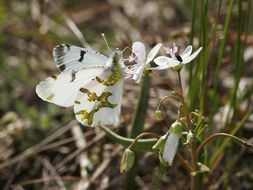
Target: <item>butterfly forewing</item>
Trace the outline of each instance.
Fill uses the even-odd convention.
[[[68,72],[68,71],[81,69],[87,67],[93,66],[97,66],[99,65],[104,66],[108,58],[105,56],[95,51],[84,48],[82,48],[75,46],[66,44],[63,44],[56,46],[53,51],[53,54],[54,60],[58,68],[61,72]]]
[[[39,83],[36,87],[36,92],[40,98],[41,98],[46,101],[53,103],[57,105],[66,107],[73,106],[75,100],[78,92],[81,87],[95,79],[96,77],[104,72],[109,69],[105,66],[95,66],[91,67],[79,70],[75,70],[62,73],[57,76],[48,77],[43,81]]]

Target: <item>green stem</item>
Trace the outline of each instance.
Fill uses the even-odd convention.
[[[177,71],[178,76],[180,89],[182,96],[183,96],[182,82],[181,79],[180,70]]]
[[[184,98],[182,84],[180,72],[180,71],[181,70],[177,71],[178,75],[179,84],[182,95],[182,101],[185,117],[186,115],[186,119],[188,130],[188,131],[192,130],[193,131],[190,119],[190,115],[188,111],[188,106],[187,106],[185,101]],[[192,164],[191,162],[192,167],[191,171],[194,172],[194,171],[198,171],[198,162],[196,152],[196,143],[195,141],[191,141],[190,143],[191,153],[191,158]],[[198,175],[192,175],[191,178],[191,190],[197,190],[198,186]]]
[[[211,167],[214,163],[216,159],[227,145],[230,141],[230,139],[226,139],[219,147],[211,158],[210,161],[210,165]],[[234,128],[230,134],[231,135],[235,135],[238,131],[248,119],[251,114],[253,113],[253,109],[250,110],[250,111],[246,113],[244,117],[238,125]]]
[[[137,107],[134,118],[132,124],[131,132],[130,137],[133,138],[137,137],[140,133],[142,133],[144,125],[148,105],[149,97],[150,83],[151,83],[149,73],[145,74],[143,78],[141,91],[139,97],[139,99]]]
[[[136,139],[130,138],[123,137],[117,134],[112,131],[107,127],[101,126],[99,126],[106,134],[110,139],[116,143],[120,144],[126,148],[130,146],[135,140]],[[156,138],[153,138],[149,139],[139,139],[135,144],[134,149],[135,151],[144,152],[155,152],[152,148],[155,144],[157,141],[157,139]]]
[[[143,77],[142,82],[142,86],[137,107],[135,114],[135,116],[132,123],[132,127],[130,133],[130,137],[133,138],[137,137],[139,134],[143,132],[144,124],[148,106],[149,97],[149,93],[150,89],[151,81],[149,74],[149,72],[146,72]],[[125,187],[127,190],[130,189],[136,189],[135,181],[135,177],[137,172],[137,166],[138,154],[133,166],[126,174],[126,182]]]
[[[169,96],[165,96],[160,102],[157,108],[157,110],[161,109],[161,107],[164,101],[170,98],[174,99],[178,101],[178,100],[175,96],[171,95]]]
[[[178,91],[175,87],[163,78],[154,72],[152,71],[151,73],[156,77],[167,85],[178,94],[181,96],[183,95],[179,92]]]
[[[198,171],[198,163],[197,165],[198,161],[196,151],[196,143],[197,142],[194,141],[190,142],[191,152],[192,162],[193,172],[196,171],[194,172]],[[198,186],[198,173],[197,175],[191,176],[191,190],[197,190]]]
[[[191,46],[193,43],[193,39],[195,31],[195,26],[196,10],[196,0],[192,0],[192,4],[191,19],[191,28],[190,41]],[[189,68],[189,81],[192,81],[193,68],[193,64],[191,61]]]
[[[211,107],[210,120],[211,122],[213,118],[212,118],[216,108],[216,101],[215,101],[217,90],[219,80],[220,72],[222,61],[223,56],[225,48],[226,41],[227,39],[230,22],[232,13],[233,6],[234,4],[234,0],[230,0],[229,8],[228,11],[224,28],[223,34],[223,38],[221,42],[221,45],[218,57],[218,59],[217,63],[215,76],[214,81],[214,87],[212,95],[212,101],[211,99],[212,104]],[[210,125],[209,125],[210,127],[212,126]]]
[[[152,133],[145,132],[147,133],[143,133],[136,137],[134,141],[132,141],[134,142],[130,144],[128,148],[131,150],[134,150],[135,148],[136,143],[142,138],[148,136],[150,136],[157,139],[161,138],[157,135]]]
[[[204,147],[204,146],[216,137],[222,136],[229,137],[236,140],[245,146],[249,148],[253,148],[253,145],[248,143],[245,141],[233,135],[225,133],[218,133],[214,134],[206,139],[199,147],[197,150],[197,156],[198,156],[200,152]]]
[[[193,169],[183,158],[179,153],[176,153],[176,157],[181,161],[184,166],[188,171],[190,174],[193,170]]]

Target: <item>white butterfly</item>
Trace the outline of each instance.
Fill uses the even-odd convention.
[[[52,76],[47,78],[36,86],[36,94],[42,99],[60,106],[67,107],[74,106],[74,110],[77,120],[85,126],[92,126],[118,124],[119,120],[123,88],[123,78],[125,65],[122,60],[122,53],[117,49],[112,52],[109,58],[95,51],[66,44],[62,44],[55,47],[53,51],[54,60],[61,73],[57,76]]]

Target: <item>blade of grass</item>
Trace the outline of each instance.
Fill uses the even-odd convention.
[[[196,0],[192,0],[192,5],[191,9],[192,7],[191,14],[191,31],[189,43],[190,44],[192,45],[193,44],[193,40],[195,31],[195,26],[196,10]],[[193,65],[192,61],[189,65],[189,81],[192,81],[193,67]]]
[[[226,18],[225,24],[223,32],[223,38],[221,42],[221,46],[219,52],[217,63],[215,76],[214,81],[214,88],[211,97],[211,110],[210,115],[209,126],[211,127],[212,122],[214,113],[217,105],[216,104],[217,89],[219,80],[220,72],[222,61],[223,56],[225,48],[226,40],[227,40],[228,32],[229,27],[232,13],[233,6],[234,4],[234,0],[231,0],[229,5],[228,12]]]
[[[134,138],[138,136],[143,130],[145,119],[147,111],[148,104],[149,98],[149,93],[151,80],[149,75],[150,74],[146,73],[143,78],[142,82],[142,86],[137,107],[135,114],[134,119],[132,123],[132,126],[130,134],[130,138]],[[137,171],[137,159],[135,159],[135,161],[134,165],[126,174],[126,189],[135,189],[135,178]]]

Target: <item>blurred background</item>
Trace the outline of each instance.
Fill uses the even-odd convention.
[[[104,32],[111,49],[131,47],[133,41],[141,41],[145,43],[148,51],[158,42],[162,42],[166,46],[171,46],[174,41],[183,51],[188,44],[193,44],[195,50],[200,46],[205,47],[199,60],[188,66],[182,71],[184,89],[188,89],[190,83],[195,90],[190,98],[192,110],[201,109],[206,117],[204,121],[210,125],[209,132],[225,131],[230,132],[242,122],[237,131],[236,136],[247,139],[252,143],[253,125],[252,103],[253,97],[253,30],[250,0],[234,1],[226,40],[222,45],[226,24],[226,20],[231,2],[227,0],[222,1],[152,0],[78,0],[74,1],[60,0],[0,0],[0,189],[6,190],[41,189],[124,189],[125,176],[119,173],[121,157],[124,151],[123,147],[112,142],[100,129],[83,127],[76,122],[72,108],[63,108],[43,101],[35,94],[35,86],[46,77],[60,73],[53,62],[52,51],[57,44],[66,43],[93,49],[109,56],[109,52],[100,34]],[[222,150],[213,162],[210,174],[203,176],[204,189],[253,189],[253,152],[235,143],[229,143],[229,149]],[[135,177],[136,189],[190,189],[190,178],[180,162],[176,160],[171,168],[165,168],[159,164],[158,155],[153,153],[145,153],[139,155],[137,176]],[[156,121],[154,115],[157,106],[162,98],[169,94],[169,88],[153,76],[148,109],[144,127],[146,131],[151,131],[161,136],[168,131],[170,125],[177,117],[177,112],[179,105],[176,101],[167,101],[163,107],[166,117],[161,121]],[[129,131],[140,92],[140,85],[130,80],[126,80],[124,88],[120,126],[110,128],[122,136],[128,136]],[[166,79],[178,86],[177,75],[173,70],[158,72]],[[219,139],[210,146],[210,157],[223,140]],[[182,156],[189,157],[188,152],[181,149]],[[219,75],[216,77],[219,62],[221,63]],[[234,111],[231,117],[228,112],[230,108]],[[203,94],[199,94],[199,89],[204,89]],[[199,73],[203,80],[196,78]],[[126,51],[125,58],[131,53]],[[219,61],[219,54],[223,55]],[[161,54],[165,54],[161,48]],[[212,106],[213,100],[216,106]]]

